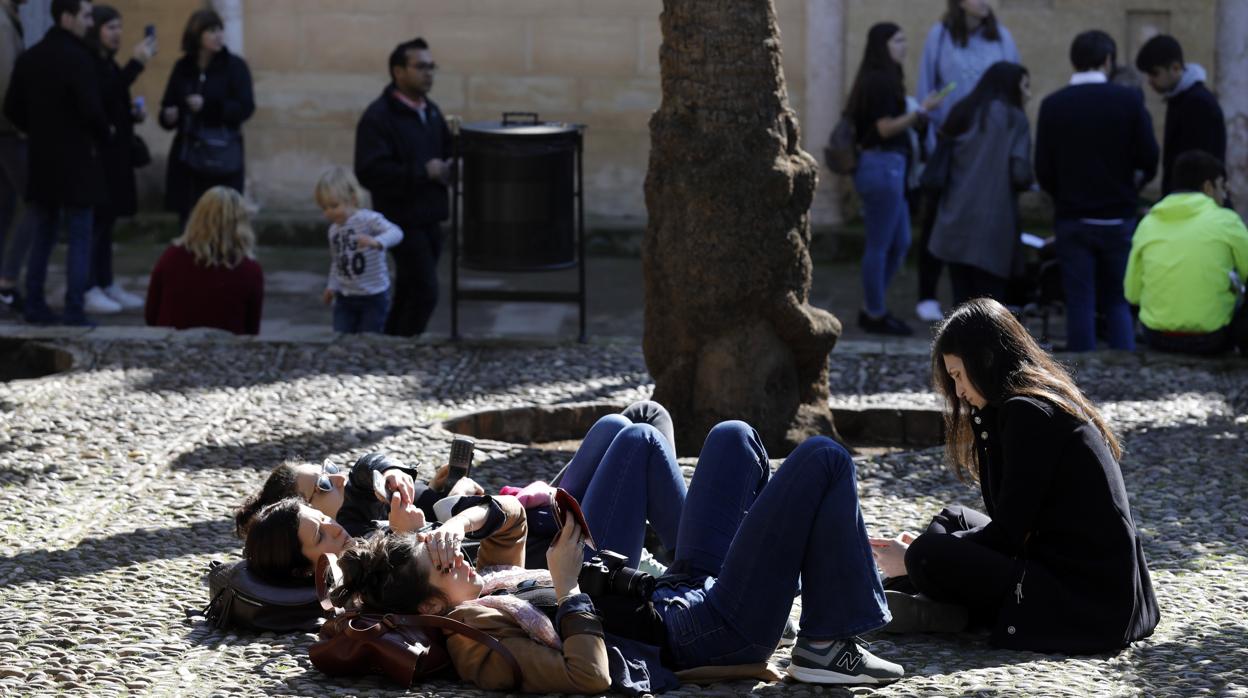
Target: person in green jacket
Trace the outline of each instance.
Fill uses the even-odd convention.
[[[1225,168],[1219,159],[1202,151],[1190,151],[1177,158],[1174,168],[1174,192],[1155,205],[1140,223],[1134,235],[1124,282],[1124,295],[1130,304],[1139,306],[1139,316],[1148,345],[1155,350],[1205,355],[1221,353],[1235,345],[1243,355],[1248,355],[1248,306],[1244,301],[1244,281],[1248,279],[1248,231],[1239,215],[1225,204],[1230,200]]]

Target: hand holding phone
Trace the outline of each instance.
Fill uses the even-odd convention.
[[[552,501],[552,505],[556,526],[562,531],[566,515],[571,514],[573,521],[581,528],[584,538],[585,545],[596,552],[597,547],[594,541],[589,527],[577,500],[568,492],[562,488],[558,488]]]
[[[450,457],[448,465],[448,475],[442,486],[443,492],[450,492],[458,481],[470,475],[475,446],[475,440],[465,436],[456,436],[452,443]]]
[[[943,99],[953,92],[957,86],[957,81],[949,81],[937,94],[937,96]]]
[[[151,39],[155,38],[156,32],[156,28],[154,24],[147,24],[144,29],[144,35],[146,39]]]

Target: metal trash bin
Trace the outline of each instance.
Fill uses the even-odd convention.
[[[576,173],[582,126],[557,122],[539,122],[536,113],[505,113],[502,120],[461,125],[458,137],[458,154],[462,163],[462,262],[466,268],[499,271],[528,271],[566,268],[577,264],[575,200],[577,193]]]

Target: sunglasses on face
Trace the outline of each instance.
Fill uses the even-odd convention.
[[[339,467],[327,460],[322,463],[322,472],[318,476],[315,485],[316,490],[323,492],[333,492],[334,486],[329,476],[340,473]]]

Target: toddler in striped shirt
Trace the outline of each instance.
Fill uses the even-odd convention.
[[[340,333],[383,332],[389,305],[390,279],[386,265],[385,250],[399,244],[403,237],[402,230],[377,212],[360,207],[365,195],[361,186],[351,170],[337,166],[325,172],[316,183],[315,198],[330,224],[328,232],[331,262],[327,286],[323,294],[323,302],[333,306],[333,330]]]

